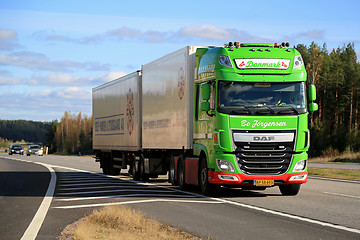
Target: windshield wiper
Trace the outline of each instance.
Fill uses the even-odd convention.
[[[243,106],[243,108],[239,108],[231,110],[230,113],[231,114],[241,115],[242,114],[247,114],[252,115],[252,111],[248,108],[249,107]]]
[[[262,115],[268,114],[266,115],[274,114],[274,115],[276,114],[274,110],[271,107],[267,106],[263,105],[265,106],[250,106],[247,108],[255,108],[259,109],[254,112]],[[262,108],[264,109],[261,109]]]
[[[298,110],[296,110],[293,106],[289,105],[281,105],[283,106],[278,106],[276,107],[282,108],[286,108],[288,109],[280,110],[276,113],[278,114],[281,113],[279,114],[294,113],[299,114]]]

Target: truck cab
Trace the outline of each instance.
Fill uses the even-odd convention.
[[[194,103],[194,155],[200,157],[199,170],[199,185],[205,194],[218,185],[226,185],[239,186],[246,189],[264,189],[268,187],[278,186],[283,195],[296,195],[299,191],[301,184],[307,182],[307,163],[310,140],[310,132],[308,126],[308,114],[317,110],[315,87],[312,84],[309,88],[309,103],[307,98],[306,83],[306,72],[302,58],[298,51],[287,44],[243,44],[230,42],[223,47],[205,48],[198,48],[196,53]]]

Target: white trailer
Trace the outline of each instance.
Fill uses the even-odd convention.
[[[150,177],[155,177],[159,174],[166,174],[169,168],[169,160],[172,155],[192,149],[193,145],[193,101],[195,54],[197,47],[189,46],[142,66],[142,70],[125,76],[97,87],[93,89],[93,148],[104,174],[119,174],[121,168],[125,169],[129,165],[134,178],[146,180]]]

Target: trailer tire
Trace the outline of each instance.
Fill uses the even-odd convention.
[[[174,186],[178,184],[177,183],[175,177],[175,163],[174,156],[171,156],[170,159],[169,167],[168,180],[170,184]]]
[[[183,155],[179,156],[178,165],[178,170],[177,179],[178,185],[180,189],[180,190],[184,190],[186,188],[185,179],[185,163]]]
[[[136,181],[140,180],[140,177],[138,169],[136,167],[136,162],[135,157],[132,162],[132,176],[134,181]]]
[[[298,194],[300,189],[301,184],[292,184],[290,185],[281,185],[279,186],[280,192],[283,194],[281,195],[288,196],[294,196]]]
[[[210,183],[208,177],[208,170],[206,158],[207,157],[203,156],[201,158],[200,156],[200,161],[199,176],[199,180],[198,180],[201,191],[204,195],[211,195],[214,191],[217,186],[213,184]]]
[[[139,173],[140,171],[140,178],[141,180],[146,182],[149,181],[149,174],[147,173],[145,173],[145,162],[144,157],[145,156],[141,155],[140,160]]]

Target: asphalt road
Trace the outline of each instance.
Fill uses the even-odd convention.
[[[360,182],[342,182],[311,178],[308,183],[303,185],[298,196],[290,197],[283,197],[277,187],[261,191],[244,191],[237,189],[223,189],[213,198],[203,197],[195,187],[187,192],[182,192],[168,184],[165,179],[152,180],[148,183],[134,182],[125,174],[111,178],[102,175],[98,165],[91,157],[29,156],[16,156],[10,158],[22,159],[33,162],[45,164],[56,172],[56,189],[48,211],[36,239],[55,239],[66,225],[75,221],[90,212],[103,206],[125,204],[143,211],[150,216],[205,238],[209,236],[216,239],[360,239],[360,214],[358,210],[360,206]],[[34,215],[37,207],[41,201],[41,193],[47,192],[43,185],[34,184],[26,188],[35,192],[25,194],[8,192],[17,184],[13,183],[12,187],[1,188],[0,222],[11,227],[0,227],[0,236],[8,236],[4,239],[19,239],[24,233],[27,223],[31,221],[31,211]],[[19,177],[18,173],[41,179],[42,184],[49,181],[50,175],[47,168],[30,163],[4,159],[10,156],[0,153],[0,178],[2,187],[4,180],[13,175],[12,179],[26,179],[25,177]],[[15,214],[18,206],[25,206],[29,210],[21,216]],[[14,199],[19,202],[13,206]],[[34,177],[38,172],[40,177]],[[22,221],[22,226],[17,222]]]

